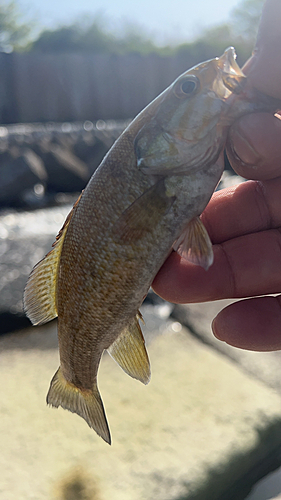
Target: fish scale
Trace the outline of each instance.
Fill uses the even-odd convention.
[[[41,324],[58,316],[58,334],[60,357],[60,367],[52,379],[46,402],[55,407],[59,406],[79,415],[107,442],[111,442],[110,432],[97,384],[97,375],[102,354],[105,349],[127,374],[146,384],[150,378],[150,366],[139,322],[141,318],[139,308],[156,274],[173,248],[184,258],[207,269],[211,265],[213,257],[212,245],[199,216],[207,204],[220,178],[223,168],[222,153],[228,128],[235,119],[248,112],[268,109],[269,105],[247,90],[247,80],[236,63],[234,49],[230,48],[220,57],[203,63],[187,71],[141,112],[118,139],[93,175],[68,217],[51,251],[31,272],[24,294],[25,311],[33,324]]]

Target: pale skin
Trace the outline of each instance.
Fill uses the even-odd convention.
[[[259,351],[281,350],[281,152],[281,119],[267,113],[259,113],[245,116],[236,122],[230,129],[227,145],[227,153],[232,166],[238,174],[250,180],[240,185],[215,193],[201,217],[214,245],[214,263],[208,271],[187,262],[174,252],[169,257],[154,280],[153,287],[155,292],[167,300],[177,303],[189,303],[209,301],[227,298],[248,298],[234,303],[222,310],[214,320],[212,326],[215,337],[237,347]],[[279,99],[281,109],[281,0],[266,0],[260,25],[256,50],[243,69],[251,82],[257,89]],[[265,297],[268,293],[276,296]]]

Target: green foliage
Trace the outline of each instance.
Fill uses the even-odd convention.
[[[242,64],[249,56],[253,48],[260,15],[264,0],[242,0],[238,7],[233,10],[228,23],[222,24],[203,31],[195,41],[174,46],[159,47],[155,42],[152,35],[148,34],[133,23],[124,24],[121,31],[117,33],[109,29],[105,19],[99,15],[92,17],[86,16],[73,24],[59,27],[53,30],[44,29],[32,43],[28,44],[31,27],[20,20],[20,14],[17,7],[16,0],[0,0],[0,51],[24,50],[34,50],[47,53],[68,52],[81,52],[123,54],[132,52],[141,54],[156,53],[160,55],[172,55],[179,52],[184,58],[187,53],[195,64],[203,60],[221,54],[226,47],[234,44],[239,56],[239,63]]]
[[[253,42],[255,39],[257,34],[258,26],[264,1],[265,0],[243,0],[238,7],[233,10],[232,22],[233,30],[236,36],[239,35],[245,40]]]
[[[249,58],[254,47],[260,17],[264,0],[243,0],[232,12],[229,22],[221,25],[215,26],[202,32],[199,38],[192,43],[179,46],[177,50],[183,53],[186,52],[194,57],[194,64],[205,59],[214,57],[221,53],[229,46],[234,46],[238,55],[238,62],[241,66]]]
[[[44,52],[68,52],[81,51],[104,52],[111,52],[113,44],[114,37],[103,30],[95,20],[90,26],[86,27],[79,23],[61,27],[54,30],[45,30],[39,35],[38,39],[33,42],[32,49]]]
[[[122,33],[118,35],[107,29],[104,19],[97,16],[89,20],[85,18],[71,25],[51,30],[44,30],[32,46],[32,50],[47,52],[72,52],[77,51],[119,54],[134,52],[142,54],[155,53],[162,55],[172,55],[180,52],[184,57],[187,52],[195,64],[205,59],[221,54],[226,47],[234,44],[239,56],[239,63],[243,64],[250,55],[253,48],[260,15],[264,0],[242,0],[239,6],[233,10],[229,22],[206,30],[193,42],[179,45],[175,47],[160,47],[154,42],[153,37],[140,30],[138,26],[131,24],[124,25]]]
[[[254,44],[254,40],[244,40],[241,36],[234,33],[231,25],[227,24],[223,24],[205,31],[198,39],[191,43],[182,45],[177,47],[177,51],[192,57],[193,63],[194,65],[203,60],[212,58],[222,54],[225,49],[230,46],[234,46],[238,55],[238,62],[240,66],[244,64],[251,54]]]
[[[73,52],[78,51],[102,53],[122,54],[128,52],[135,52],[142,53],[157,52],[158,48],[150,38],[144,34],[138,33],[134,26],[127,25],[122,35],[118,36],[106,29],[99,18],[95,18],[89,23],[83,19],[79,22],[53,30],[44,30],[37,39],[33,42],[32,49],[43,52]]]
[[[0,52],[10,52],[15,49],[21,50],[20,49],[27,44],[29,35],[31,30],[31,26],[21,21],[21,15],[14,0],[8,2],[4,1],[0,1]]]

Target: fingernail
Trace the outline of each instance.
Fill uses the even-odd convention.
[[[216,324],[217,315],[213,320],[211,326],[213,333],[216,338],[221,341],[224,341],[224,339],[219,335]]]
[[[249,135],[250,129],[247,127],[245,131],[245,124],[240,123],[230,129],[229,139],[229,143],[231,150],[231,152],[236,160],[242,163],[247,166],[257,166],[261,160],[261,156],[259,152],[254,148],[248,135]]]

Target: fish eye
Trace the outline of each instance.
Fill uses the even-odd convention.
[[[191,93],[195,90],[196,86],[197,86],[195,81],[193,80],[190,80],[183,82],[181,86],[181,90],[186,94],[190,94]]]
[[[198,78],[194,75],[190,75],[190,76],[180,79],[176,84],[174,88],[174,92],[177,97],[182,98],[186,96],[191,95],[195,93],[199,87],[200,83]]]

